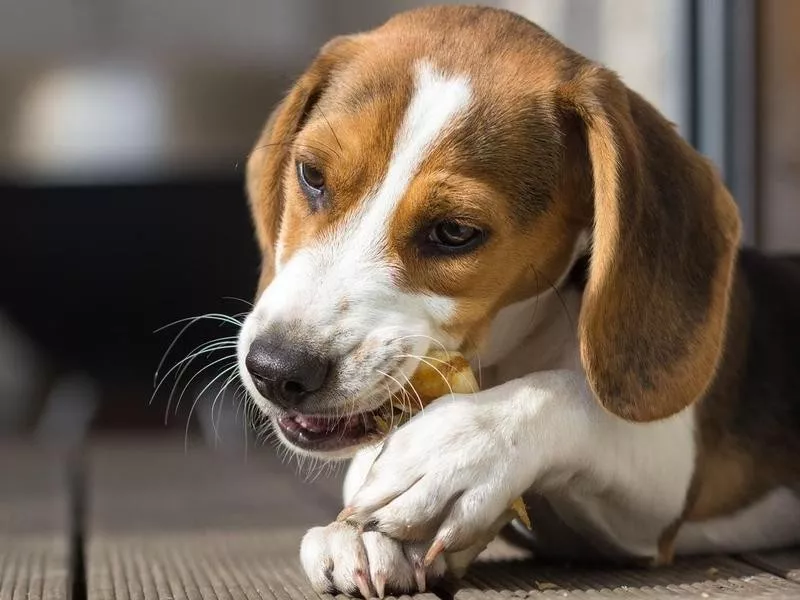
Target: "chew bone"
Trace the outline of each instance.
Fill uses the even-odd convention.
[[[379,428],[384,434],[399,426],[434,400],[449,394],[464,394],[475,393],[480,389],[468,361],[459,353],[434,350],[421,360],[417,369],[411,377],[408,386],[393,396],[387,406],[384,414],[375,418]],[[520,496],[511,504],[510,509],[528,529],[531,529],[531,523],[523,500]]]

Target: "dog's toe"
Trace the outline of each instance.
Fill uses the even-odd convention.
[[[426,569],[423,564],[426,548],[426,544],[404,544],[375,531],[361,533],[354,527],[345,523],[336,522],[324,527],[317,527],[308,531],[301,544],[301,562],[314,590],[320,593],[339,593],[366,598],[379,597],[389,594],[406,594],[425,590],[435,581],[443,576],[445,571],[445,560],[438,560]]]

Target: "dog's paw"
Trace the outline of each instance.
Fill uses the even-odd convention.
[[[401,543],[375,531],[361,532],[349,524],[336,522],[324,527],[315,527],[308,531],[302,541],[300,554],[302,565],[315,591],[319,593],[340,593],[352,596],[360,595],[364,598],[381,597],[389,593],[399,595],[422,591],[445,574],[445,560],[441,556],[426,569],[423,565],[427,544],[411,543]]]
[[[518,449],[514,422],[498,416],[497,403],[480,401],[488,392],[475,395],[453,396],[437,400],[390,436],[362,485],[340,516],[340,520],[361,524],[365,529],[379,531],[393,538],[407,542],[435,540],[428,556],[429,561],[442,552],[451,553],[461,551],[483,540],[509,512],[510,505],[530,484],[520,457],[528,456]]]

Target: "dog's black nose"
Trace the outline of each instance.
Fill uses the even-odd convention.
[[[321,389],[325,382],[329,369],[329,361],[318,354],[297,347],[278,336],[261,339],[257,339],[252,343],[245,361],[247,369],[251,376],[258,391],[268,400],[288,409],[294,408],[307,396]]]

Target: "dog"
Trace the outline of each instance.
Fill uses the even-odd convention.
[[[545,558],[589,558],[659,566],[682,554],[753,551],[800,542],[800,272],[795,266],[741,247],[738,208],[711,164],[680,137],[671,123],[611,71],[575,53],[523,17],[495,8],[442,6],[403,12],[373,31],[336,38],[326,44],[270,117],[247,163],[246,186],[263,262],[254,308],[245,321],[237,344],[240,378],[285,445],[295,452],[325,459],[352,459],[344,484],[344,511],[334,523],[311,529],[302,540],[300,559],[316,591],[368,596],[417,591],[446,574],[451,556],[467,565],[495,534],[511,501],[523,494],[533,523],[532,533],[515,521],[501,531]],[[377,434],[373,416],[389,395],[403,388],[429,350],[440,347],[467,355],[482,380],[481,392],[441,397],[387,437]]]

